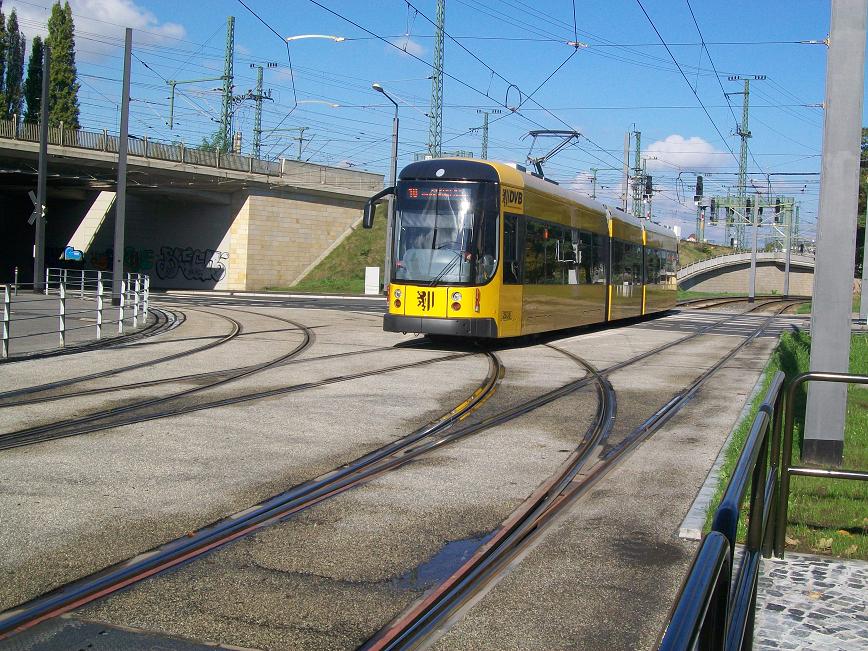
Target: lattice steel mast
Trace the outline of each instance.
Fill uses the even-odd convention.
[[[234,16],[229,16],[227,20],[226,46],[225,51],[223,83],[223,91],[220,134],[220,147],[224,152],[229,150],[232,138],[232,118],[234,63]]]
[[[445,0],[437,0],[436,11],[436,24],[433,63],[432,88],[428,144],[428,154],[433,157],[439,157],[442,153],[442,113],[443,91],[444,41],[445,9]]]

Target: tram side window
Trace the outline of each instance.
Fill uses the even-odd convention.
[[[597,285],[604,285],[608,282],[609,256],[609,239],[605,236],[598,233],[591,233],[591,247],[594,251],[594,265],[591,271],[591,282]]]
[[[660,251],[663,255],[663,267],[661,271],[662,278],[661,282],[674,285],[676,284],[677,262],[678,260],[676,251]]]
[[[580,284],[606,284],[607,256],[606,238],[600,234],[580,231],[580,242],[579,277]]]
[[[635,285],[642,284],[642,249],[641,245],[633,244],[617,240],[612,240],[612,280],[613,284]]]
[[[508,213],[504,217],[504,268],[503,272],[504,284],[521,284],[522,275],[521,262],[521,252],[519,234],[519,219],[517,215]]]
[[[647,284],[657,285],[661,283],[661,271],[665,258],[665,252],[657,249],[649,248],[645,248],[646,262],[646,272]]]
[[[566,284],[565,265],[557,260],[557,240],[563,237],[562,229],[528,218],[526,231],[524,267],[524,280],[526,284]]]

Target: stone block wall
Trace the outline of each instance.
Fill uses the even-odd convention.
[[[251,290],[292,285],[337,240],[343,236],[360,216],[363,205],[363,201],[276,191],[271,193],[251,193],[238,203],[238,210],[230,232],[230,258],[232,262],[226,289]]]

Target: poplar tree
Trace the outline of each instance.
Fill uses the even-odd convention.
[[[49,125],[58,127],[61,122],[68,128],[79,129],[79,106],[77,96],[79,87],[75,62],[74,26],[71,9],[68,0],[62,8],[59,1],[52,6],[51,16],[48,21],[48,36],[45,43],[51,50],[51,59],[49,85]]]
[[[6,44],[5,61],[6,65],[4,89],[5,98],[2,108],[5,119],[10,119],[13,115],[20,119],[23,105],[22,89],[25,53],[25,39],[19,30],[16,12],[14,8],[10,14],[6,29]]]
[[[24,83],[24,96],[26,103],[26,112],[24,118],[24,122],[37,123],[40,117],[41,104],[43,49],[43,43],[41,37],[37,36],[32,41],[30,58],[28,62],[26,79]]]
[[[2,9],[2,0],[0,0],[0,107],[5,106],[4,80],[5,76],[6,44],[5,19]]]

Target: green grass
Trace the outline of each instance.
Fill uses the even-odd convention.
[[[796,311],[797,314],[807,314],[811,313],[812,309],[812,302],[808,302],[799,306]],[[860,309],[861,297],[858,295],[854,295],[852,302],[851,312],[858,313]]]
[[[868,501],[868,484],[859,481],[831,480],[802,477],[791,477],[786,541],[788,550],[850,558],[868,559],[868,512],[865,505]],[[753,401],[749,416],[736,428],[730,445],[726,451],[717,491],[707,515],[706,530],[710,527],[710,520],[728,482],[759,406],[775,372],[781,370],[790,378],[809,369],[810,337],[802,331],[783,335],[764,372],[762,388]],[[868,389],[852,385],[849,389],[845,434],[843,467],[850,470],[868,470]],[[851,346],[850,372],[868,374],[868,335],[853,335]],[[793,440],[793,464],[799,466],[806,393],[798,392],[795,408],[797,416]],[[743,516],[739,526],[739,539],[743,541],[746,534],[746,522]]]
[[[365,230],[360,225],[325,258],[300,282],[290,287],[266,287],[267,291],[293,291],[317,293],[363,293],[365,266],[378,266],[381,270],[381,280],[385,254],[386,212],[386,203],[377,206],[373,229]]]

